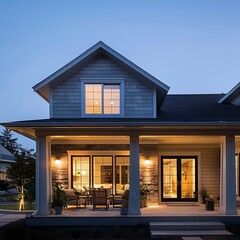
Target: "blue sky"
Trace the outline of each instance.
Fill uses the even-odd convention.
[[[0,82],[1,109],[0,116],[0,122],[4,122],[20,120],[48,118],[48,104],[31,89],[34,85],[67,63],[100,40],[104,41],[108,45],[171,87],[169,93],[226,93],[240,81],[240,1],[236,0],[200,0],[182,1],[160,0],[123,0],[119,1],[91,0],[87,1],[79,0],[51,0],[47,1],[0,0],[0,71],[1,75]],[[21,144],[29,148],[36,146],[34,142],[18,136]]]

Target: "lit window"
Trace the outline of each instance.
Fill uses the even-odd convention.
[[[85,84],[85,113],[88,114],[120,114],[120,85],[94,84]]]

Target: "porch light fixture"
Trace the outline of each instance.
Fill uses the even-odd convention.
[[[151,164],[151,160],[149,159],[145,159],[144,161],[144,165],[150,165]]]
[[[61,163],[61,159],[56,159],[55,161],[55,165],[60,165]]]

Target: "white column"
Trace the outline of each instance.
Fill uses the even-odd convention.
[[[139,164],[139,136],[130,136],[130,180],[129,199],[129,205],[128,214],[131,215],[141,215],[140,206],[140,176],[139,171],[140,173]]]
[[[226,215],[237,215],[236,198],[236,183],[235,178],[236,180],[235,163],[235,137],[233,136],[224,136],[221,145],[221,159],[220,180],[220,212]]]
[[[50,213],[50,208],[51,192],[52,186],[50,174],[51,174],[51,143],[49,137],[37,137],[37,146],[36,173],[36,209],[37,209],[34,215],[49,215]]]

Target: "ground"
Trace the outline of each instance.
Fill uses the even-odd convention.
[[[25,226],[23,219],[11,223],[1,227],[0,230],[0,240],[15,240],[13,239],[21,240],[46,240],[51,239],[55,240],[89,239],[87,240],[96,239],[129,239],[133,240],[138,239],[150,240],[151,238],[149,230],[147,226],[140,225],[127,227],[123,226],[104,227],[96,226],[92,227],[70,228],[45,227],[31,228]],[[208,236],[200,237],[204,240],[240,240],[240,225],[230,225],[226,227],[236,235],[228,236]],[[167,239],[170,240],[181,240],[181,237],[173,237],[171,238],[161,238],[161,240]]]

